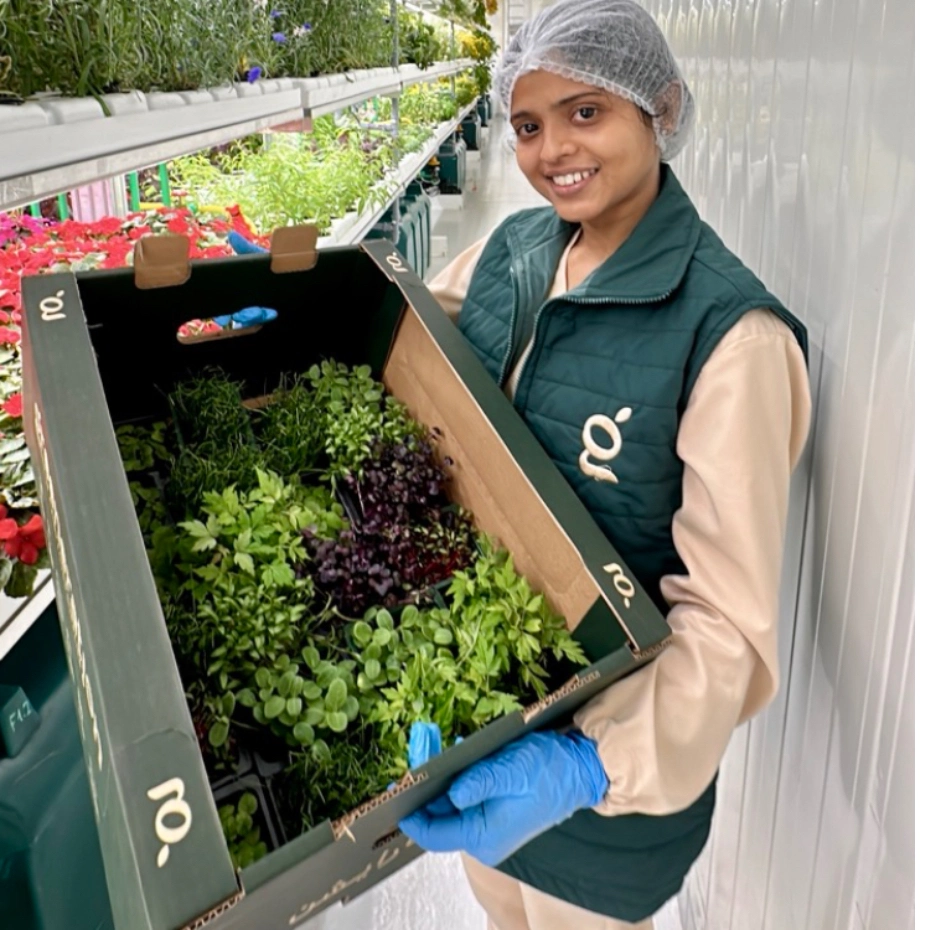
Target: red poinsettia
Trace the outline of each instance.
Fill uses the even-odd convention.
[[[0,328],[0,344],[6,344],[15,345],[20,342],[20,334],[17,330],[4,326]]]
[[[23,399],[21,393],[15,393],[8,398],[0,407],[5,412],[10,416],[16,418],[22,417],[23,409]]]
[[[32,565],[37,562],[41,551],[46,547],[46,540],[41,516],[37,514],[32,515],[26,523],[20,526],[15,519],[7,516],[8,512],[6,507],[0,505],[0,542],[6,555],[10,558],[17,559],[27,565]]]
[[[123,226],[124,220],[116,217],[104,217],[101,219],[87,224],[87,230],[92,235],[106,237],[115,235],[121,231]]]
[[[188,222],[183,217],[175,217],[170,219],[166,225],[168,231],[175,234],[185,235],[189,232]]]

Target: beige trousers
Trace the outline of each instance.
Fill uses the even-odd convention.
[[[463,855],[465,870],[476,898],[489,917],[488,930],[653,930],[652,919],[632,924],[588,911],[548,895]]]

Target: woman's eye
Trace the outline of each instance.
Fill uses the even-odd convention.
[[[583,106],[576,111],[576,115],[587,121],[594,118],[597,113],[597,108],[593,106]]]
[[[531,135],[538,131],[538,125],[531,123],[525,123],[518,126],[516,132],[518,137],[526,137]]]

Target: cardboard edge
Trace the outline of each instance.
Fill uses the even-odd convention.
[[[190,246],[187,237],[171,233],[158,236],[145,236],[137,241],[134,248],[133,270],[136,287],[143,290],[182,285],[188,281],[191,275],[191,263],[189,257]]]
[[[223,914],[231,910],[244,899],[245,893],[240,876],[241,872],[237,871],[236,876],[238,890],[228,898],[193,920],[182,926],[179,930],[201,930],[209,925]]]
[[[659,642],[645,649],[639,650],[631,650],[634,656],[639,664],[644,664],[653,659],[666,649],[670,645],[672,638],[671,634]]]
[[[522,715],[524,724],[528,724],[547,709],[560,701],[565,697],[597,680],[601,677],[600,672],[596,669],[577,673],[563,685],[552,692],[544,698],[536,702],[523,710]]]
[[[427,781],[429,776],[426,772],[419,772],[407,771],[398,783],[389,789],[361,804],[331,824],[335,840],[340,840],[344,836],[348,836],[355,843],[355,838],[351,831],[351,826],[355,821],[400,795],[416,785]],[[389,835],[378,840],[375,846],[387,844],[394,836]]]

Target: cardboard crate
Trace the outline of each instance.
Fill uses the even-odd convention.
[[[176,930],[189,927],[283,930],[364,892],[421,853],[396,830],[398,820],[447,790],[456,773],[529,730],[566,721],[577,707],[657,654],[669,636],[667,624],[534,437],[428,291],[387,241],[316,253],[315,236],[296,229],[277,231],[272,254],[188,263],[186,241],[164,236],[142,240],[137,246],[136,269],[31,277],[24,280],[25,424],[36,467],[108,886],[117,930]],[[539,704],[501,718],[407,776],[396,787],[340,818],[305,833],[236,875],[229,859],[120,458],[114,426],[168,415],[166,396],[177,382],[208,366],[219,365],[257,398],[275,387],[282,372],[302,372],[325,356],[351,364],[367,363],[420,422],[441,428],[440,452],[455,460],[452,496],[513,554],[516,566],[563,616],[594,662]],[[177,328],[191,318],[228,314],[255,303],[278,310],[277,320],[236,336],[182,345]]]

